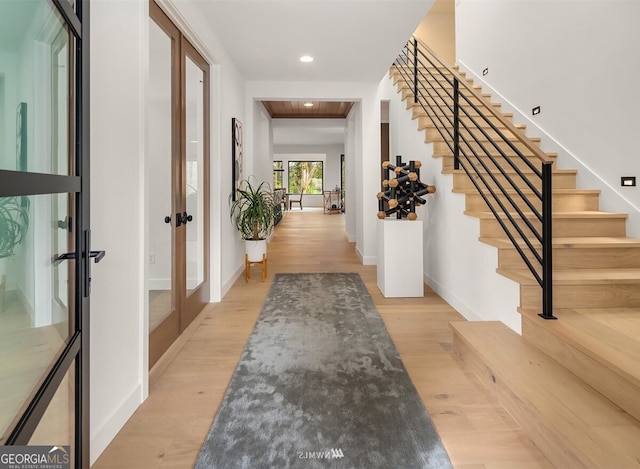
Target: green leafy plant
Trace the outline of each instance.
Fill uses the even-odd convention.
[[[29,226],[29,199],[21,197],[10,197],[6,198],[0,198],[0,258],[10,257],[14,255],[15,248],[23,242]]]
[[[266,239],[272,231],[275,225],[275,215],[276,215],[274,194],[269,183],[263,182],[258,185],[253,184],[247,179],[240,182],[240,187],[236,189],[236,200],[231,202],[231,206],[230,217],[233,225],[239,232],[243,239],[252,240]]]

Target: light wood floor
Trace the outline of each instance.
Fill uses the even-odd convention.
[[[253,267],[254,272],[248,284],[240,277],[221,303],[209,305],[180,340],[184,344],[171,361],[164,360],[153,372],[150,382],[150,396],[140,407],[95,464],[95,469],[142,468],[192,468],[243,348],[260,310],[273,275],[280,272],[358,272],[367,286],[416,387],[432,417],[443,442],[456,468],[463,469],[487,469],[548,468],[552,466],[506,412],[452,352],[452,335],[447,322],[464,319],[425,285],[425,298],[385,299],[376,287],[376,266],[362,266],[355,253],[354,245],[347,242],[344,235],[344,217],[339,214],[328,215],[307,209],[287,212],[269,246],[269,275],[265,283],[260,282],[259,265]]]

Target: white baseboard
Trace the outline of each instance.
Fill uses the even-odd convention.
[[[244,271],[244,263],[238,267],[229,280],[222,285],[221,292],[221,298],[225,298],[224,297],[230,290],[236,281]]]
[[[166,278],[154,279],[149,278],[147,284],[149,290],[171,290],[172,286],[171,285],[171,279]]]
[[[425,273],[424,276],[424,281],[428,286],[466,319],[470,321],[480,321],[485,320],[475,309],[456,296],[453,292],[449,290]]]
[[[140,383],[132,392],[112,414],[106,421],[99,425],[96,429],[91,431],[90,446],[90,464],[93,465],[98,458],[103,452],[126,423],[143,401],[142,394],[142,386]]]

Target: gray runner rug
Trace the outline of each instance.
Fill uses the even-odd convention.
[[[311,274],[277,274],[195,465],[196,469],[269,468],[394,468],[448,468],[452,467],[431,420],[412,383],[364,284],[357,273],[315,273]]]

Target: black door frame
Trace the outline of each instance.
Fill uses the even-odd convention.
[[[27,445],[63,379],[75,361],[75,427],[74,458],[76,467],[88,468],[90,464],[89,429],[89,309],[90,279],[90,247],[89,138],[89,0],[75,0],[75,12],[68,0],[48,0],[70,30],[70,47],[73,51],[75,75],[72,79],[72,97],[75,128],[72,133],[74,140],[69,147],[74,149],[75,173],[69,176],[0,170],[0,197],[69,193],[75,195],[75,252],[72,256],[77,260],[75,265],[74,329],[71,333],[62,352],[51,366],[23,412],[8,431],[8,436],[4,445]]]

